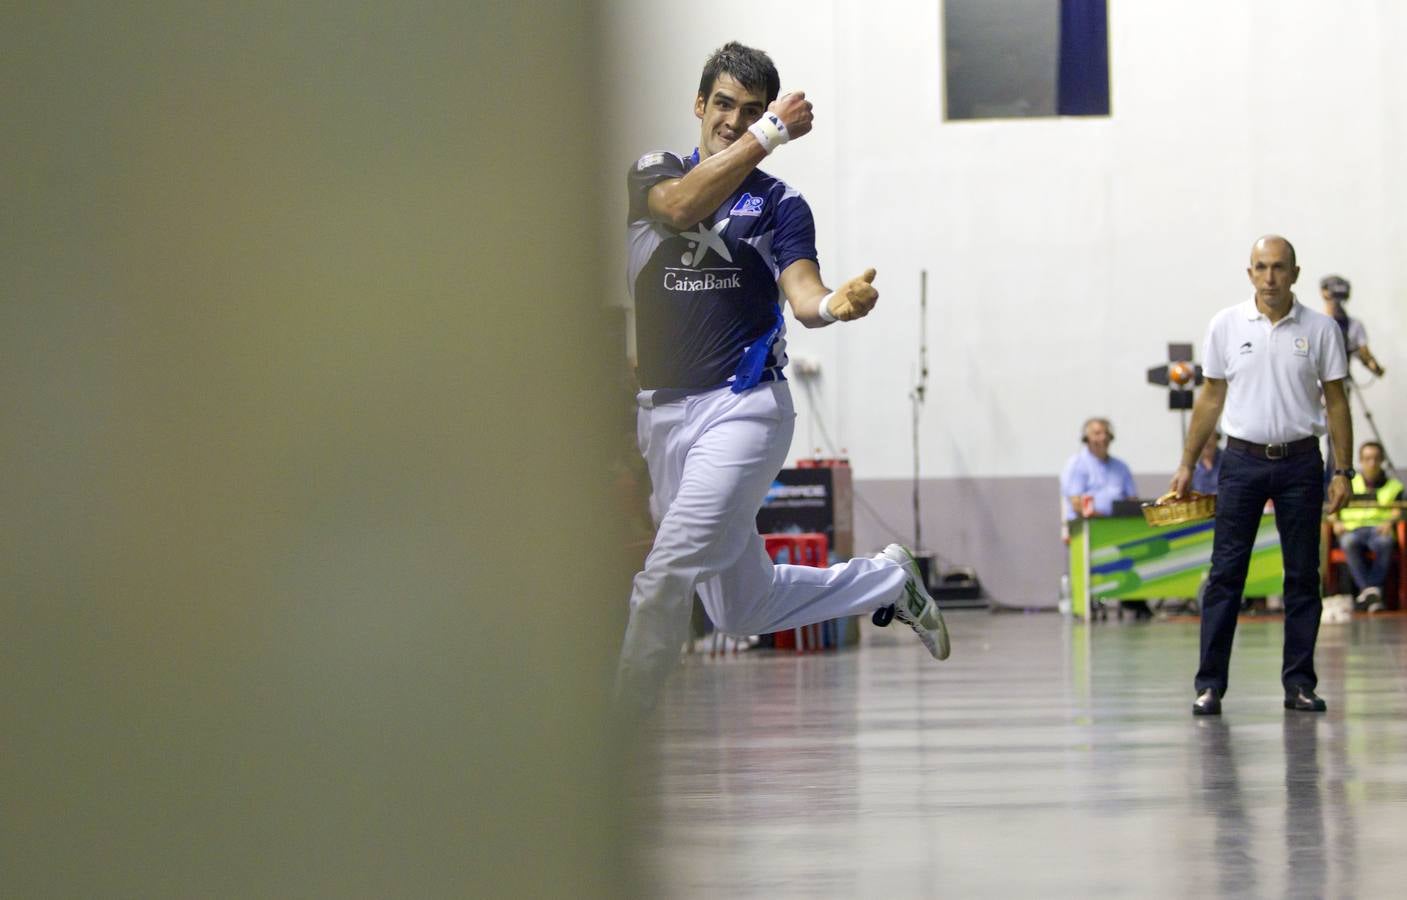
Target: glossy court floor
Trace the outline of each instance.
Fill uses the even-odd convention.
[[[1057,616],[963,611],[948,614],[955,650],[947,663],[933,663],[909,631],[866,627],[860,649],[813,655],[747,653],[720,660],[691,656],[669,684],[638,769],[636,842],[651,895],[677,897],[1407,897],[1407,617],[1389,613],[1322,628],[1316,658],[1327,714],[1286,712],[1278,679],[1282,624],[1275,618],[1244,619],[1238,631],[1230,688],[1219,720],[1191,716],[1198,635],[1196,620],[1073,624]]]

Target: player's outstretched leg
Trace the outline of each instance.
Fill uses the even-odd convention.
[[[926,590],[918,564],[909,550],[899,544],[890,544],[876,556],[893,561],[905,570],[907,577],[902,595],[894,606],[894,617],[911,627],[935,659],[944,660],[950,656],[950,642],[948,630],[935,600]]]

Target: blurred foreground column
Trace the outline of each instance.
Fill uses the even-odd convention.
[[[629,578],[615,570],[616,533],[604,493],[610,366],[601,310],[593,133],[600,127],[590,3],[456,4],[310,2],[294,4],[19,4],[0,12],[3,209],[0,225],[0,629],[0,892],[8,896],[619,896],[632,890],[623,860],[615,759],[602,723]]]

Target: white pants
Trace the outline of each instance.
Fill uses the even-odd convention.
[[[644,568],[634,579],[630,613],[618,673],[617,689],[621,702],[648,709],[677,661],[690,618],[695,589],[718,630],[737,635],[768,633],[846,616],[867,614],[898,599],[907,575],[894,561],[859,557],[828,568],[772,564],[756,528],[756,514],[788,454],[796,417],[787,383],[778,380],[736,395],[726,388],[653,407],[648,391],[639,395],[638,440],[652,479],[651,510],[659,529]]]

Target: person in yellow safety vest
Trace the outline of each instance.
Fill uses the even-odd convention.
[[[1351,480],[1353,501],[1373,501],[1377,506],[1348,505],[1330,518],[1331,525],[1343,550],[1355,584],[1359,591],[1356,602],[1358,608],[1376,613],[1384,608],[1382,591],[1396,544],[1396,525],[1403,511],[1391,504],[1402,499],[1404,487],[1402,482],[1389,476],[1383,467],[1385,453],[1381,444],[1370,440],[1361,445],[1359,457],[1360,470]]]

